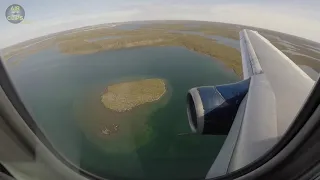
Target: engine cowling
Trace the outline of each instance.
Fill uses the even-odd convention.
[[[235,117],[240,104],[249,89],[250,79],[230,84],[215,86],[209,86],[197,87],[190,89],[187,95],[187,111],[189,124],[193,132],[201,134],[223,135],[227,135],[230,129]]]

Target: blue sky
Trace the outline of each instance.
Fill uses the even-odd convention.
[[[25,10],[26,14],[25,21],[20,24],[12,24],[8,22],[4,15],[0,20],[0,32],[6,36],[0,36],[0,48],[38,36],[78,27],[89,25],[104,23],[129,21],[140,20],[180,20],[200,20],[225,22],[248,25],[270,29],[296,35],[320,42],[320,1],[316,0],[270,0],[266,1],[258,0],[233,0],[229,1],[223,0],[141,0],[130,1],[126,0],[18,0],[14,1],[10,0],[0,0],[0,11],[4,13],[7,7],[12,4],[20,4]]]

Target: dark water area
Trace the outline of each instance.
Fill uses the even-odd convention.
[[[228,70],[213,58],[193,52],[181,47],[143,47],[108,51],[85,55],[68,55],[59,53],[57,49],[49,49],[25,58],[16,63],[14,57],[7,61],[6,66],[13,82],[21,98],[34,119],[48,138],[59,152],[77,166],[99,176],[114,179],[180,179],[203,178],[206,174],[218,153],[226,136],[177,135],[190,132],[186,111],[186,93],[190,88],[198,86],[215,85],[234,82],[240,79],[236,75]],[[166,94],[158,101],[138,106],[131,111],[123,114],[112,112],[104,107],[100,100],[100,96],[109,84],[146,78],[160,78],[165,80],[168,88]],[[101,135],[100,129],[109,123],[120,123],[120,132],[115,136],[106,137]]]

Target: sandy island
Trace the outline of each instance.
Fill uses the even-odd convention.
[[[156,79],[149,79],[120,83],[108,86],[105,93],[101,96],[101,100],[105,107],[112,110],[119,112],[123,112],[128,111],[137,106],[150,102],[156,101],[160,99],[166,92],[166,88],[164,80],[154,78]]]

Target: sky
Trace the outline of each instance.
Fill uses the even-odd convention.
[[[12,45],[16,43],[40,36],[65,30],[91,25],[106,23],[131,21],[140,20],[197,20],[221,22],[253,26],[282,32],[306,38],[315,41],[320,42],[320,1],[316,0],[232,0],[229,1],[225,0],[137,0],[133,1],[125,0],[0,0],[0,11],[4,12],[0,21],[0,48]],[[19,4],[25,9],[25,20],[19,24],[12,24],[7,21],[4,15],[7,7],[13,4]]]

